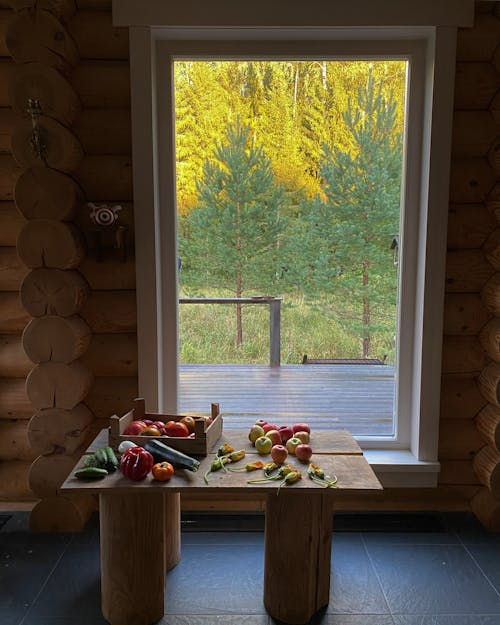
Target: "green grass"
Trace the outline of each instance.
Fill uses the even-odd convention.
[[[236,306],[213,304],[180,304],[180,343],[182,363],[224,363],[269,364],[269,307],[265,305],[247,305],[242,307],[243,329],[243,345],[239,349],[236,343]],[[300,364],[305,353],[311,358],[360,358],[362,354],[362,337],[352,330],[352,312],[344,302],[332,302],[328,309],[321,309],[290,295],[283,299],[281,310],[281,364]],[[393,339],[396,325],[385,320],[386,329],[373,332],[371,357],[380,358],[387,354],[387,363],[394,362]],[[206,297],[224,295],[204,293]]]

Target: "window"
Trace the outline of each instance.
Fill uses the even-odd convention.
[[[436,482],[443,296],[453,77],[456,25],[471,23],[472,2],[433,4],[427,1],[412,10],[409,3],[352,3],[341,21],[337,2],[327,17],[317,2],[307,7],[309,19],[313,19],[317,9],[322,21],[350,27],[299,28],[301,8],[293,4],[285,25],[262,3],[261,11],[267,18],[256,28],[248,28],[260,10],[252,4],[251,16],[243,7],[240,28],[231,28],[237,20],[222,0],[209,17],[178,7],[156,18],[145,10],[138,16],[126,1],[115,3],[115,16],[123,3],[122,24],[174,25],[169,28],[134,27],[131,31],[131,56],[137,268],[139,347],[139,381],[142,394],[165,410],[177,408],[178,361],[177,315],[177,262],[176,241],[173,113],[171,60],[178,58],[241,57],[250,56],[302,58],[346,57],[394,57],[410,59],[405,166],[403,244],[397,260],[401,275],[399,365],[397,403],[398,426],[396,436],[390,440],[360,440],[385,485],[432,485]],[[351,28],[360,13],[374,24],[409,24],[403,27]],[[382,5],[391,5],[391,15],[380,11]],[[232,24],[219,28],[232,17]],[[425,26],[440,23],[445,27]]]

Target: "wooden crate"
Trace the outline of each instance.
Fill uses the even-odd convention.
[[[144,398],[134,399],[134,408],[121,417],[114,415],[110,417],[109,438],[109,445],[116,451],[120,443],[125,440],[131,441],[143,446],[149,440],[159,440],[171,447],[188,455],[206,456],[213,447],[222,434],[223,422],[218,403],[211,403],[211,416],[213,420],[211,424],[207,426],[204,418],[200,415],[189,413],[195,418],[194,438],[159,436],[127,436],[122,433],[133,420],[147,419],[166,422],[170,420],[179,421],[184,415],[159,414],[146,412]]]

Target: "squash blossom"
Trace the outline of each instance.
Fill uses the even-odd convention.
[[[224,443],[218,448],[216,456],[217,455],[219,457],[230,454],[231,453],[235,451],[233,447],[228,443]]]
[[[259,483],[268,481],[272,481],[282,479],[295,470],[293,466],[289,464],[279,466],[279,470],[274,475],[266,473],[266,468],[268,465],[265,465],[264,470],[265,478],[257,480],[251,480],[247,483]],[[269,466],[270,471],[274,471],[278,465],[274,463],[269,463],[269,465],[275,465],[273,467]]]
[[[249,472],[261,469],[265,468],[264,467],[264,463],[261,461],[255,461],[246,464],[245,467],[235,468],[228,467],[229,470],[235,472],[245,471]]]
[[[300,472],[296,470],[291,470],[291,471],[287,473],[282,481],[279,485],[277,491],[277,495],[278,495],[281,488],[284,484],[292,484],[296,482],[300,479],[302,478],[302,476]]]
[[[217,471],[221,468],[225,470],[224,465],[230,462],[229,458],[226,456],[222,456],[220,457],[216,457],[212,462],[210,467],[204,475],[204,480],[208,485],[208,477],[211,472]]]
[[[233,451],[229,454],[229,458],[231,462],[237,462],[245,457],[246,453],[247,452],[243,449],[242,449],[238,451]]]
[[[310,479],[316,483],[322,485],[326,488],[333,487],[337,484],[337,478],[335,475],[332,479],[330,476],[325,475],[324,471],[317,465],[311,463],[307,469],[307,473]]]

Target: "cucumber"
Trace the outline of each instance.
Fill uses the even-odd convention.
[[[90,454],[85,457],[84,463],[84,467],[99,467],[100,469],[100,464],[95,455],[96,454]]]
[[[100,467],[105,468],[107,467],[108,460],[107,455],[104,448],[100,448],[95,451],[95,456]]]
[[[74,472],[74,476],[79,479],[84,479],[89,480],[100,479],[104,478],[108,474],[107,470],[102,468],[96,467],[88,467],[88,466],[78,470]]]
[[[152,454],[156,462],[166,461],[173,465],[174,467],[186,469],[195,472],[199,469],[200,465],[199,461],[168,446],[157,440],[147,441],[144,448]]]
[[[104,449],[107,459],[106,469],[111,472],[116,470],[118,468],[119,464],[119,463],[113,450],[111,447],[108,446],[104,448]]]

